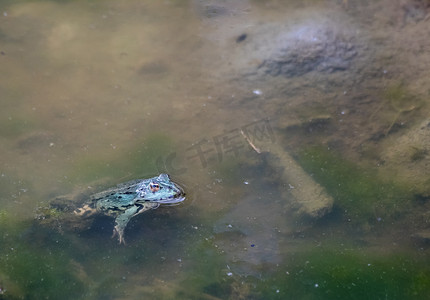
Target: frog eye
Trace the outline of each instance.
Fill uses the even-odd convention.
[[[149,185],[149,187],[152,192],[156,192],[160,190],[160,187],[158,183],[151,182]]]

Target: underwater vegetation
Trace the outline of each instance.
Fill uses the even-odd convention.
[[[372,254],[359,250],[347,250],[343,251],[326,249],[317,249],[319,250],[304,251],[289,256],[284,265],[280,267],[278,272],[257,283],[258,296],[254,299],[426,299],[430,293],[430,272],[427,267],[429,263],[429,258],[411,258],[410,254],[394,254],[384,255]]]
[[[181,288],[176,291],[175,299],[227,299],[232,292],[233,279],[227,275],[230,271],[227,266],[223,255],[219,253],[210,240],[204,240],[194,245],[189,254],[193,258],[193,262],[188,271],[187,277],[180,284]]]
[[[411,146],[411,152],[410,157],[411,161],[419,161],[423,159],[429,154],[427,150],[427,149],[421,147],[417,147]]]
[[[371,116],[370,119],[374,118],[377,113],[379,118],[385,119],[390,124],[385,130],[384,134],[387,135],[393,131],[395,124],[399,122],[400,117],[413,112],[419,109],[423,106],[423,101],[415,95],[411,94],[405,86],[401,84],[396,84],[387,87],[384,91],[381,96],[381,103],[379,107],[375,109],[375,110]]]
[[[181,276],[186,278],[173,287],[165,294],[158,294],[156,299],[173,299],[253,299],[257,300],[270,299],[425,299],[430,292],[430,271],[427,267],[429,262],[428,258],[419,254],[411,257],[410,253],[400,253],[380,254],[355,248],[344,248],[340,250],[338,246],[309,249],[308,245],[291,253],[285,253],[285,259],[282,263],[262,271],[258,276],[251,275],[247,276],[237,274],[233,266],[229,266],[223,254],[215,248],[211,241],[207,240],[199,244],[194,244],[194,250],[188,254],[193,258],[192,263]]]
[[[420,101],[418,101],[416,97],[412,96],[405,88],[400,85],[396,85],[389,88],[385,91],[384,97],[389,104],[396,113],[395,117],[386,131],[386,136],[390,132],[394,125],[402,114],[405,113],[410,112],[416,109],[421,106]]]
[[[155,175],[159,173],[156,163],[158,158],[165,156],[174,150],[173,143],[171,139],[161,134],[153,134],[143,139],[145,142],[138,142],[128,149],[123,152],[117,152],[114,156],[104,157],[97,156],[83,157],[76,164],[71,172],[70,178],[74,178],[81,182],[90,182],[108,174],[112,178],[122,177],[130,175],[136,176]],[[129,179],[136,179],[136,177]]]
[[[34,124],[30,121],[14,118],[12,119],[3,119],[0,123],[0,137],[11,138],[18,136],[28,131],[32,128],[34,128]]]
[[[57,247],[52,247],[48,245],[40,245],[29,243],[26,239],[31,233],[30,224],[25,222],[17,224],[13,220],[5,211],[1,211],[0,214],[0,282],[2,294],[0,294],[0,299],[75,299],[81,295],[86,290],[85,285],[81,282],[73,271],[74,267],[71,263],[65,250],[61,250]]]
[[[127,283],[123,276],[130,266],[135,266],[135,272],[146,272],[164,264],[159,259],[160,249],[155,245],[145,249],[145,244],[130,248],[98,247],[96,252],[95,246],[76,248],[68,239],[61,235],[47,236],[44,232],[30,230],[27,223],[13,224],[4,211],[0,215],[1,226],[0,269],[0,285],[4,294],[0,295],[0,299],[112,299],[124,297],[135,291],[134,295],[147,296],[152,299],[345,299],[425,299],[430,292],[430,280],[429,259],[423,255],[406,253],[388,253],[380,254],[351,247],[328,246],[309,249],[308,244],[292,252],[284,253],[284,261],[276,266],[262,270],[259,276],[241,276],[235,272],[234,263],[226,261],[224,254],[215,247],[212,239],[189,239],[184,245],[184,266],[168,281],[155,280],[151,278],[145,281]],[[168,258],[171,255],[160,253]],[[91,264],[92,271],[87,274]]]
[[[412,196],[410,190],[401,184],[379,177],[376,169],[362,167],[357,165],[342,158],[340,154],[326,149],[322,147],[310,147],[301,151],[298,155],[298,160],[302,167],[310,174],[323,186],[334,199],[334,204],[341,212],[348,221],[355,225],[375,224],[377,222],[386,221],[399,215],[407,207],[409,200]]]
[[[28,222],[17,222],[4,211],[0,212],[0,286],[5,292],[0,299],[112,299],[125,297],[131,293],[153,299],[363,299],[425,299],[430,292],[430,272],[427,267],[430,260],[423,255],[407,253],[379,254],[354,247],[309,248],[309,244],[282,253],[283,261],[275,266],[262,266],[260,274],[247,276],[236,273],[234,264],[216,246],[212,234],[212,223],[205,218],[190,220],[170,214],[170,210],[164,213],[143,215],[144,222],[137,220],[130,225],[130,247],[118,247],[117,242],[109,239],[111,226],[99,226],[109,228],[109,232],[96,228],[80,237],[59,234]],[[378,222],[377,217],[389,219],[396,215],[409,193],[401,186],[378,177],[377,170],[363,168],[342,158],[336,153],[320,147],[305,148],[297,157],[300,163],[335,199],[336,204],[354,224]],[[169,145],[168,139],[153,140],[150,144],[157,147],[137,150],[146,152],[154,158],[159,154],[159,147]],[[170,260],[182,265],[168,278],[162,268],[171,268]],[[148,273],[147,281],[127,281],[128,275]],[[185,229],[193,224],[199,224],[198,234]],[[236,166],[233,173],[228,167],[225,172],[235,178]],[[141,163],[150,168],[153,160]],[[95,231],[104,232],[100,237]]]
[[[17,222],[4,211],[0,211],[0,299],[115,299],[133,292],[140,287],[126,280],[134,276],[146,278],[151,277],[143,284],[151,288],[153,277],[163,276],[162,268],[167,268],[162,257],[172,260],[177,264],[176,258],[173,254],[180,250],[190,237],[184,236],[185,230],[177,235],[177,226],[183,226],[190,227],[189,223],[167,222],[171,217],[163,214],[156,216],[147,215],[146,223],[152,223],[156,225],[140,229],[140,240],[135,241],[132,237],[128,246],[119,245],[115,239],[111,239],[111,223],[107,224],[102,221],[88,232],[79,234],[60,233],[46,226],[40,226],[37,222],[31,221]],[[136,220],[134,226],[138,225]],[[105,232],[107,227],[109,232]]]

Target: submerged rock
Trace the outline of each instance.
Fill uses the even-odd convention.
[[[357,54],[356,47],[351,43],[350,39],[337,32],[329,26],[316,27],[311,24],[304,24],[280,33],[270,43],[272,47],[270,56],[264,59],[263,63],[259,66],[264,72],[273,76],[281,75],[287,77],[299,76],[312,71],[331,73],[337,71],[346,70],[350,65],[352,60]]]
[[[347,16],[334,12],[327,12],[313,11],[299,13],[281,21],[270,23],[261,23],[247,29],[246,39],[236,47],[230,61],[231,66],[247,75],[260,75],[281,76],[289,78],[302,76],[311,72],[329,74],[350,69],[363,63],[362,59],[356,59],[360,55],[365,53],[365,46],[359,29]]]
[[[410,0],[406,1],[402,1],[401,7],[403,11],[403,24],[420,22],[426,19],[430,10],[430,1],[426,0]]]
[[[385,148],[381,155],[381,159],[384,163],[380,169],[388,174],[398,174],[402,181],[412,185],[416,194],[426,194],[430,193],[428,172],[430,165],[430,118],[427,118],[415,127],[413,127],[400,136],[394,135],[385,142]]]

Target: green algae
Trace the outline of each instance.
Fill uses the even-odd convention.
[[[409,111],[420,106],[421,106],[421,102],[418,98],[414,96],[401,84],[400,84],[390,86],[384,91],[383,95],[383,99],[388,102],[388,103],[396,112],[400,113]]]
[[[60,253],[47,252],[40,249],[37,250],[32,247],[26,247],[23,249],[21,248],[14,251],[10,251],[6,259],[2,259],[2,271],[8,274],[14,281],[20,285],[25,295],[25,299],[40,299],[44,298],[61,299],[75,299],[83,292],[84,284],[70,272],[70,265],[68,261],[64,261],[64,259]]]
[[[216,173],[212,174],[214,178],[222,178],[223,182],[227,185],[231,186],[235,186],[241,182],[241,176],[243,172],[241,172],[241,165],[242,167],[241,161],[233,157],[225,157],[222,161],[218,163],[214,163],[213,167]]]
[[[178,290],[175,299],[207,299],[211,298],[228,299],[228,297],[231,293],[231,285],[234,280],[227,275],[229,271],[226,266],[225,262],[225,258],[213,245],[212,240],[202,240],[201,242],[192,244],[194,245],[190,250],[189,255],[193,258],[192,262],[188,267],[186,271],[188,271],[186,279],[183,280],[180,285],[182,288]]]
[[[422,147],[417,147],[411,146],[410,160],[414,162],[419,161],[423,159],[429,154],[427,149],[426,149]]]
[[[9,119],[4,119],[0,120],[0,137],[9,138],[13,138],[23,134],[30,131],[33,131],[35,127],[35,123],[32,121],[28,119],[16,118],[7,118]]]
[[[0,211],[0,274],[7,277],[7,280],[2,287],[4,291],[3,295],[4,299],[75,299],[81,295],[86,289],[85,285],[78,277],[73,268],[68,251],[68,246],[63,248],[59,247],[64,241],[59,235],[50,235],[50,239],[55,239],[55,243],[51,240],[49,244],[41,244],[37,237],[33,236],[34,230],[32,222],[15,222],[13,218],[5,211]]]
[[[157,160],[170,153],[174,150],[173,142],[170,138],[162,134],[157,134],[153,133],[142,141],[136,143],[126,150],[114,153],[114,155],[110,154],[96,154],[88,155],[80,159],[74,166],[69,176],[72,180],[87,183],[104,177],[117,178],[124,178],[124,181],[141,177],[156,175],[159,171],[157,165]]]
[[[257,292],[259,296],[255,299],[425,299],[430,293],[430,272],[427,267],[429,262],[428,258],[418,257],[413,260],[409,254],[397,253],[386,255],[371,254],[360,250],[343,250],[319,249],[294,254],[289,256],[288,260],[281,266],[277,272],[257,283]]]
[[[328,150],[321,147],[311,147],[301,151],[298,155],[299,162],[305,170],[315,178],[315,180],[325,187],[328,192],[334,199],[334,204],[351,223],[364,225],[368,223],[372,224],[382,221],[386,221],[399,215],[404,208],[408,206],[408,199],[411,199],[411,193],[408,188],[400,184],[384,178],[379,177],[376,169],[361,167],[353,163],[342,158],[340,154]]]
[[[285,253],[284,261],[276,266],[264,270],[258,275],[241,276],[235,272],[234,263],[229,267],[224,254],[216,248],[212,240],[208,239],[203,241],[190,244],[187,261],[179,275],[182,279],[171,285],[165,290],[157,289],[158,293],[150,293],[151,299],[303,299],[424,299],[430,292],[430,272],[427,267],[429,262],[427,257],[420,255],[415,255],[411,257],[410,253],[398,253],[380,254],[344,245],[340,250],[338,246],[323,248],[319,247],[308,250],[304,248],[296,252]]]
[[[394,84],[387,87],[384,91],[381,96],[382,101],[379,107],[375,109],[369,120],[372,120],[378,113],[378,119],[382,118],[389,122],[390,124],[385,131],[385,136],[392,132],[394,128],[400,117],[419,109],[424,105],[423,101],[418,97],[412,94],[404,85],[400,83],[401,84]]]

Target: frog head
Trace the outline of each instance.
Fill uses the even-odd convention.
[[[139,186],[136,191],[138,194],[140,199],[144,201],[155,202],[161,204],[175,204],[181,202],[185,199],[185,194],[182,188],[170,179],[169,175],[163,173],[158,176],[145,180]]]

